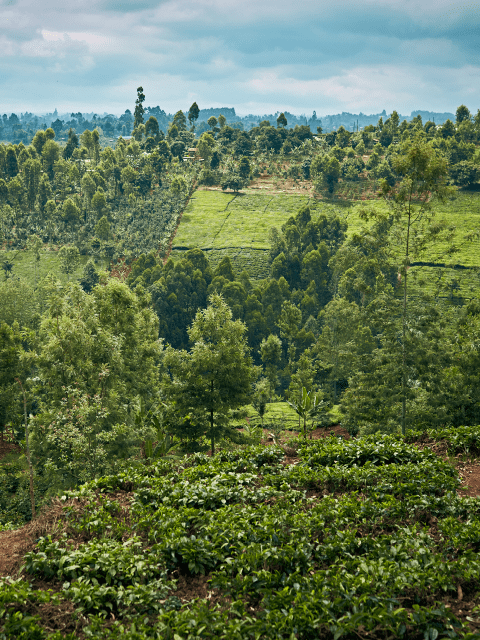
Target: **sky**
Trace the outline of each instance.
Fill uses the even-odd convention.
[[[195,100],[200,107],[235,107],[237,114],[261,114],[282,111],[309,115],[315,110],[318,116],[342,112],[389,113],[394,109],[405,116],[417,109],[453,113],[460,104],[466,104],[475,114],[480,105],[480,3],[452,2],[448,0],[303,0],[299,2],[275,0],[55,0],[0,0],[0,112],[89,112],[122,114],[127,107],[133,111],[137,87],[142,85],[146,96],[145,106],[159,106],[168,113],[188,109]]]

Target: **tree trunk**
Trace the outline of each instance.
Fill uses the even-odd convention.
[[[33,474],[33,470],[31,462],[29,443],[28,425],[27,416],[26,394],[21,381],[17,378],[17,382],[20,386],[22,391],[23,396],[24,410],[25,428],[26,448],[27,462],[28,462],[30,481],[30,495],[31,503],[32,519],[36,518],[35,517],[35,499],[34,495]]]
[[[211,435],[211,455],[213,456],[215,452],[215,444],[213,426],[214,428],[214,416],[213,407],[210,411],[210,415]],[[213,399],[214,384],[213,379],[211,382],[211,387],[212,397]]]
[[[407,233],[404,269],[405,267],[404,280],[403,310],[402,317],[402,419],[401,417],[402,434],[405,435],[406,431],[406,402],[407,382],[406,359],[406,325],[407,303],[407,275],[409,252],[409,239],[411,220],[411,211],[409,210],[408,214]]]

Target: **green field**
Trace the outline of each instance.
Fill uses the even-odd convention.
[[[266,404],[266,410],[264,416],[264,422],[267,426],[270,423],[277,423],[281,422],[285,425],[285,429],[298,429],[298,416],[292,407],[286,402],[271,402]],[[247,412],[249,420],[253,420],[255,422],[259,422],[260,419],[258,414],[252,405],[247,405],[245,408]]]
[[[476,297],[480,286],[480,275],[477,268],[480,267],[480,236],[470,241],[465,241],[464,237],[471,232],[480,233],[480,192],[458,191],[456,197],[444,203],[435,206],[437,220],[445,219],[456,227],[457,234],[455,242],[461,249],[449,258],[441,258],[447,248],[446,244],[438,243],[418,259],[423,262],[436,262],[464,266],[470,269],[447,268],[428,266],[414,267],[412,271],[420,278],[412,280],[413,290],[421,287],[424,292],[437,295],[443,298],[450,299],[461,296],[468,298]],[[387,207],[384,201],[379,200],[355,205],[344,209],[343,213],[348,224],[348,235],[359,232],[364,225],[359,215],[361,208],[365,206],[385,211]]]
[[[265,250],[269,248],[268,233],[271,227],[280,226],[310,200],[307,196],[280,194],[263,194],[249,193],[234,195],[216,191],[197,191],[190,201],[184,213],[173,244],[173,248],[190,248],[197,247],[203,249],[248,248]]]
[[[61,282],[67,282],[68,278],[60,269],[60,261],[57,250],[50,249],[40,251],[40,260],[36,263],[33,251],[28,250],[12,251],[0,250],[0,263],[7,259],[13,263],[13,268],[11,273],[12,277],[17,277],[26,279],[32,286],[36,280],[38,282],[50,273],[55,275]],[[80,256],[80,261],[78,266],[74,273],[70,276],[71,280],[79,279],[82,275],[84,267],[90,256]],[[105,269],[108,263],[106,259],[98,259],[97,270]]]
[[[171,258],[176,259],[187,249],[197,247],[205,251],[214,268],[224,256],[229,256],[237,273],[245,269],[253,280],[268,277],[270,269],[268,261],[269,242],[268,237],[269,229],[273,226],[279,227],[303,205],[309,202],[319,209],[338,214],[348,222],[348,235],[359,231],[364,224],[359,215],[360,209],[365,206],[386,211],[386,203],[381,200],[359,203],[337,202],[323,202],[310,199],[306,196],[280,193],[264,194],[248,192],[237,196],[217,191],[203,191],[195,193],[186,209],[173,243]],[[467,233],[480,231],[480,193],[459,191],[456,197],[436,207],[438,219],[446,218],[457,227],[457,241],[461,246],[460,251],[451,259],[455,264],[471,267],[480,267],[480,237],[466,243],[461,240]],[[442,269],[435,267],[421,267],[427,290],[432,293],[436,291],[440,273],[443,283],[450,282],[448,286],[443,285],[442,297],[457,296],[472,297],[480,284],[477,270]],[[422,257],[422,261],[433,263],[444,248],[440,243]]]
[[[421,266],[412,268],[411,272],[420,277],[411,279],[413,290],[421,289],[429,294],[454,301],[457,298],[462,297],[466,299],[477,297],[480,289],[480,269],[458,269],[450,268]]]
[[[350,206],[343,202],[337,204],[320,202],[301,195],[279,193],[275,194],[260,194],[248,192],[237,196],[216,191],[197,191],[190,201],[186,209],[173,243],[173,249],[177,251],[195,247],[214,252],[235,249],[260,251],[269,249],[268,232],[273,225],[279,227],[303,205],[309,202],[328,211],[334,211],[345,218],[349,226],[348,233],[358,232],[364,224],[359,216],[360,209],[365,206],[386,211],[386,205],[383,200],[365,202],[361,204],[352,202]],[[438,219],[446,219],[456,227],[461,250],[454,258],[454,263],[466,266],[480,266],[480,238],[476,238],[472,242],[462,243],[462,237],[473,231],[480,232],[480,193],[459,191],[456,197],[435,207]],[[439,245],[421,257],[427,262],[441,252],[443,246]]]
[[[436,219],[441,220],[445,219],[456,227],[457,235],[456,242],[460,247],[460,251],[448,260],[441,259],[437,261],[437,257],[443,253],[447,247],[440,242],[420,257],[423,262],[451,262],[455,264],[472,267],[480,266],[480,236],[471,241],[466,242],[462,239],[468,234],[472,232],[480,233],[480,192],[458,191],[455,197],[443,203],[435,204]],[[372,207],[379,211],[387,211],[387,204],[382,200],[370,201],[361,204],[355,203],[353,207],[343,209],[343,214],[348,224],[348,235],[359,231],[364,225],[358,214],[363,207]]]
[[[316,206],[320,203],[304,195],[278,193],[264,194],[249,192],[237,195],[205,190],[196,192],[188,204],[173,242],[171,257],[175,260],[186,249],[199,248],[206,252],[211,264],[214,268],[224,256],[229,256],[235,269],[238,274],[245,269],[253,279],[265,278],[269,275],[268,252],[270,245],[268,237],[269,231],[273,226],[280,227],[290,216],[294,216],[303,205],[310,203]],[[337,209],[331,204],[321,204],[322,208]]]

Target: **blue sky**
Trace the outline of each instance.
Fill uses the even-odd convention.
[[[475,112],[480,106],[480,4],[434,0],[354,0],[285,2],[281,0],[75,0],[0,0],[0,111],[89,111],[119,113],[134,106],[137,86],[143,85],[147,106],[159,105],[169,113],[188,108],[195,99],[200,107],[234,106],[239,114],[264,113],[287,110],[298,114],[352,112],[377,113],[383,109],[408,114],[414,109],[453,112],[462,102]]]

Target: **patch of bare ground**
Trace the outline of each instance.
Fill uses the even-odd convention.
[[[75,525],[71,526],[65,515],[65,509],[70,508],[70,519],[73,519],[72,509],[77,519],[81,518],[85,511],[92,507],[92,502],[87,500],[69,500],[64,502],[56,499],[39,514],[35,519],[18,529],[0,532],[0,577],[10,576],[15,577],[20,575],[24,555],[34,549],[39,538],[49,535],[54,539],[59,539],[65,532],[69,537],[67,544],[75,548],[96,535],[84,531],[80,533],[75,530]],[[108,494],[108,498],[117,502],[121,506],[117,517],[128,524],[130,517],[129,509],[132,497],[131,493],[119,491],[113,494]],[[125,534],[125,539],[133,535],[133,531],[130,527]]]
[[[241,193],[260,193],[265,192],[274,194],[287,193],[301,195],[307,195],[312,196],[314,192],[313,186],[310,181],[304,181],[295,183],[295,181],[290,179],[279,179],[276,181],[271,175],[264,175],[251,181],[248,186],[241,190]],[[198,190],[222,191],[221,186],[201,186]]]
[[[461,496],[475,497],[480,496],[480,461],[476,460],[470,461],[466,461],[458,460],[457,465],[457,470],[462,481],[462,487],[458,492]]]
[[[176,590],[171,595],[176,597],[184,604],[192,601],[196,599],[206,600],[210,606],[220,605],[220,607],[228,607],[231,602],[231,598],[222,594],[219,590],[212,588],[209,582],[210,578],[208,575],[199,575],[195,576],[180,574],[176,570],[171,576],[177,580]]]
[[[463,485],[458,489],[458,494],[464,497],[475,497],[480,496],[480,459],[476,458],[468,457],[463,454],[458,454],[453,457],[448,453],[448,444],[445,440],[441,441],[436,441],[425,436],[418,441],[414,443],[419,449],[430,449],[445,461],[455,466]]]
[[[249,190],[260,191],[265,190],[272,193],[282,193],[305,194],[311,195],[313,192],[313,185],[311,181],[301,180],[303,181],[296,181],[290,178],[276,178],[268,174],[263,174],[251,181],[248,187]]]
[[[37,541],[41,536],[59,534],[64,528],[64,524],[62,519],[63,511],[63,504],[58,499],[33,520],[22,527],[16,530],[0,532],[0,577],[18,575],[25,554],[34,549]]]

